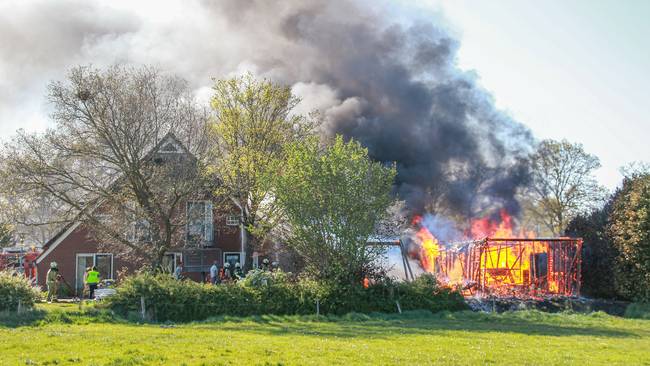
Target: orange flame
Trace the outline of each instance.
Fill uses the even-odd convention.
[[[438,241],[429,231],[426,227],[422,226],[416,235],[420,242],[420,261],[423,269],[428,272],[435,273],[435,265],[436,259],[439,254],[439,245]]]
[[[472,220],[470,228],[471,239],[482,239],[488,237],[504,238],[513,237],[513,221],[511,216],[503,209],[500,212],[500,220],[497,222],[487,217]]]

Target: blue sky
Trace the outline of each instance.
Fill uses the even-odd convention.
[[[618,169],[630,161],[650,161],[650,40],[650,1],[635,0],[617,1],[610,0],[590,1],[522,1],[510,0],[488,1],[446,1],[422,0],[412,8],[435,19],[441,15],[455,35],[460,39],[459,66],[464,69],[476,71],[482,85],[493,93],[497,106],[530,127],[538,138],[566,139],[582,143],[587,151],[598,156],[603,166],[596,174],[599,180],[610,189],[620,183],[621,178]]]

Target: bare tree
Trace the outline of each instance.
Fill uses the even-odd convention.
[[[55,218],[60,216],[59,212],[61,205],[59,201],[48,196],[36,196],[24,194],[16,194],[8,189],[12,186],[10,176],[6,176],[6,169],[0,169],[0,184],[3,188],[0,192],[0,221],[9,223],[13,226],[15,235],[20,242],[27,245],[39,247],[44,245],[49,239],[53,237],[62,224],[61,222],[57,222]]]
[[[598,158],[585,152],[581,144],[570,144],[567,140],[560,141],[544,140],[539,145],[531,159],[532,181],[528,191],[531,202],[530,209],[532,214],[547,227],[553,235],[561,235],[569,222],[580,213],[588,211],[602,203],[606,193],[604,188],[598,184],[593,174],[594,170],[601,166]]]
[[[201,176],[200,157],[205,148],[206,112],[196,106],[184,80],[164,75],[151,67],[131,68],[115,66],[102,71],[89,67],[77,67],[71,70],[66,82],[52,82],[49,87],[49,100],[53,104],[55,127],[42,134],[29,134],[21,131],[4,148],[6,192],[25,197],[48,197],[60,207],[59,216],[49,219],[63,225],[79,220],[104,242],[118,251],[158,267],[166,251],[180,243],[185,222],[185,202],[193,196],[209,190]]]

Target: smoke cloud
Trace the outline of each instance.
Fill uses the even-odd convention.
[[[303,1],[228,0],[216,1],[182,0],[144,4],[136,2],[91,2],[75,0],[52,1],[4,1],[0,8],[0,133],[7,135],[16,128],[41,129],[47,124],[47,106],[44,102],[45,87],[50,80],[63,78],[67,69],[76,64],[109,65],[115,63],[152,64],[188,79],[200,98],[208,99],[212,77],[224,77],[249,71],[256,75],[292,85],[294,92],[303,98],[301,113],[318,108],[324,116],[328,135],[339,133],[362,142],[376,161],[396,162],[398,169],[396,192],[414,212],[430,211],[470,216],[494,207],[505,207],[513,213],[519,208],[513,195],[528,178],[524,158],[532,146],[532,137],[528,129],[494,107],[492,97],[477,84],[476,75],[457,68],[456,55],[459,44],[447,31],[431,21],[392,20],[389,8],[376,1],[329,0]]]

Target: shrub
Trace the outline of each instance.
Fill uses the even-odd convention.
[[[629,318],[650,319],[650,303],[632,303],[625,309],[624,317]]]
[[[17,310],[19,301],[24,308],[29,308],[33,306],[36,300],[40,299],[40,292],[35,288],[31,286],[30,282],[22,276],[17,276],[5,271],[0,271],[0,311],[13,311]]]
[[[444,310],[458,310],[466,308],[463,299],[457,292],[438,288],[432,276],[423,276],[411,283],[395,283],[391,281],[378,282],[366,289],[361,286],[336,286],[319,282],[305,278],[296,278],[287,273],[279,271],[275,272],[251,271],[245,279],[236,284],[224,284],[216,286],[188,281],[177,281],[168,275],[139,274],[126,279],[117,289],[117,294],[107,299],[107,305],[119,314],[133,318],[140,310],[140,298],[144,296],[147,315],[151,320],[164,321],[188,321],[205,319],[209,317],[228,315],[241,316],[267,314],[282,315],[293,315],[314,314],[318,300],[321,314],[371,313],[376,312],[393,313],[397,311],[397,301],[403,310],[428,310],[434,312]]]

